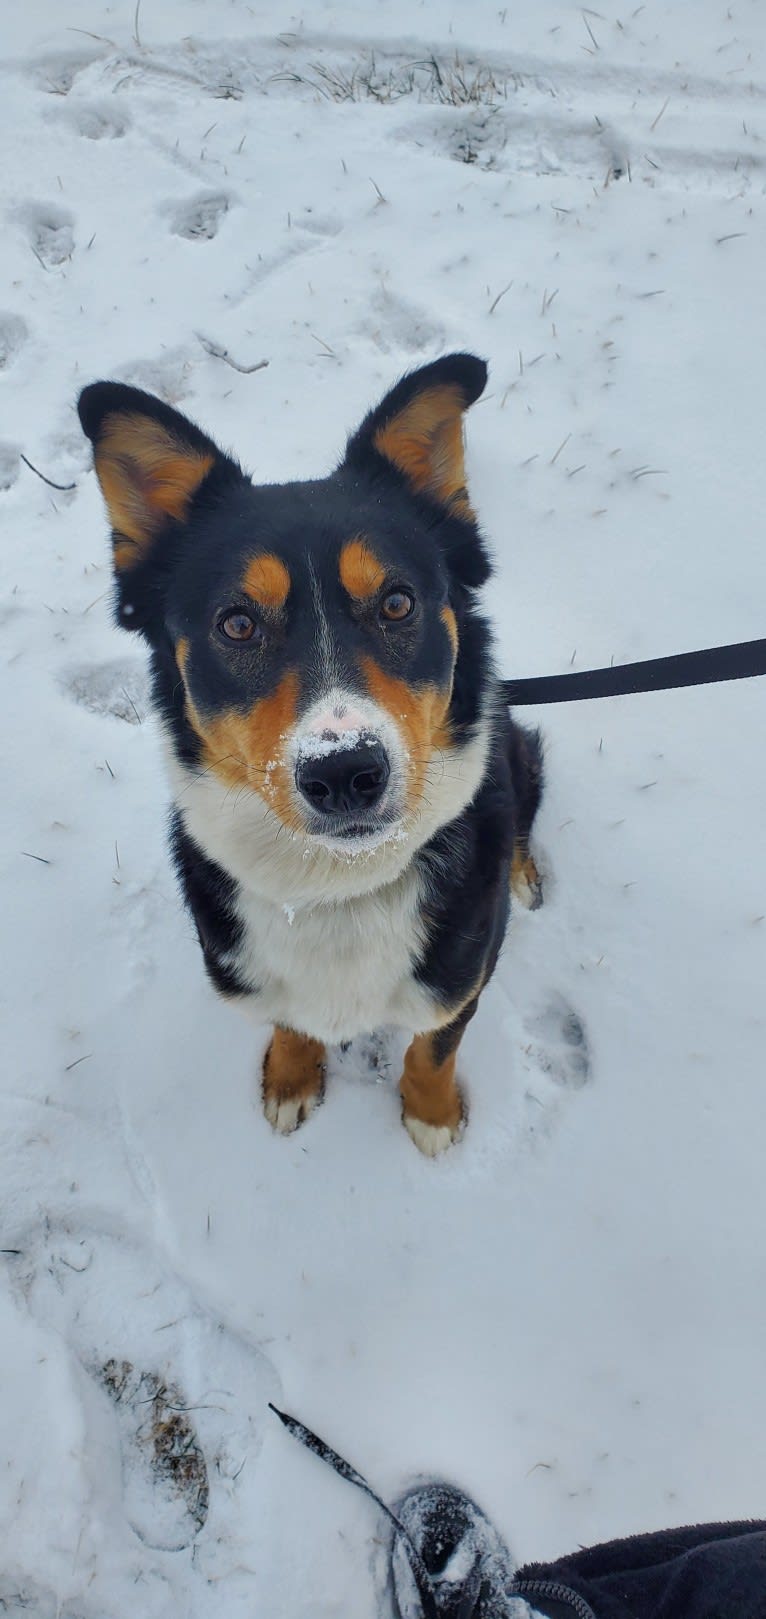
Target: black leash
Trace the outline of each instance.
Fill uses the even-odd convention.
[[[563,675],[540,677],[501,682],[503,700],[513,707],[537,704],[548,704],[687,687],[766,675],[766,638],[673,656]]]
[[[325,1442],[297,1419],[283,1412],[269,1401],[269,1407],[293,1436],[345,1480],[359,1488],[374,1501],[392,1525],[397,1536],[401,1537],[422,1604],[422,1619],[440,1619],[430,1575],[406,1528],[363,1476]],[[530,1597],[541,1596],[569,1609],[576,1619],[597,1619],[594,1611],[583,1597],[560,1581],[525,1575],[523,1571],[508,1584],[507,1597]],[[477,1563],[466,1579],[457,1610],[450,1608],[456,1619],[473,1619],[482,1586],[481,1566]]]
[[[386,1516],[403,1543],[418,1590],[423,1610],[423,1619],[440,1619],[429,1574],[417,1548],[403,1525],[392,1511],[361,1475],[323,1440],[295,1418],[283,1412],[269,1401],[269,1407],[293,1436],[334,1470],[339,1476],[359,1488],[372,1499]]]

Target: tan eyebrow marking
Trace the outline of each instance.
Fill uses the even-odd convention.
[[[273,553],[264,553],[253,558],[248,565],[242,582],[244,591],[262,607],[266,609],[277,610],[283,607],[290,591],[291,581],[289,572],[283,561]]]
[[[339,567],[341,582],[348,594],[357,600],[366,601],[382,588],[386,580],[387,571],[363,536],[358,536],[343,546],[340,554]]]

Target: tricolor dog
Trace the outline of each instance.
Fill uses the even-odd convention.
[[[434,1156],[456,1139],[464,1112],[454,1070],[459,1041],[494,968],[507,925],[510,886],[536,900],[540,888],[527,841],[541,792],[540,741],[513,723],[499,693],[488,625],[475,600],[491,569],[464,483],[463,416],[485,387],[486,364],[469,354],[452,354],[405,377],[364,420],[332,475],[314,481],[258,485],[187,418],[149,394],[110,381],[87,386],[78,402],[112,529],[118,620],[147,640],[173,793],[172,852],[209,975],[221,995],[275,1028],[261,1075],[264,1110],[275,1130],[289,1133],[307,1117],[322,1096],[326,1047],[388,1024],[412,1033],[401,1078],[402,1120],[419,1150]]]

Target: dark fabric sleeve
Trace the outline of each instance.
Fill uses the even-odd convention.
[[[530,1565],[518,1571],[517,1580],[532,1579],[559,1582],[583,1597],[591,1606],[598,1619],[766,1619],[766,1521],[742,1522],[696,1526],[609,1542],[565,1557],[552,1564]]]

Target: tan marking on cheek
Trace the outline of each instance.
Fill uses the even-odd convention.
[[[289,594],[291,582],[289,572],[283,561],[271,552],[253,558],[247,568],[242,583],[244,591],[264,609],[276,611],[283,607]]]
[[[447,717],[451,698],[451,680],[446,689],[431,685],[418,689],[387,674],[369,657],[361,661],[370,696],[388,712],[404,737],[408,753],[408,776],[406,790],[407,811],[416,810],[422,796],[428,766],[434,751],[451,745],[451,733]]]
[[[184,446],[166,429],[151,419],[118,412],[107,416],[95,453],[95,466],[113,528],[118,531],[114,553],[115,566],[120,570],[136,565],[142,558],[152,540],[168,520],[184,521],[192,498],[214,463],[214,456]]]
[[[186,708],[190,724],[203,743],[205,767],[228,787],[247,787],[259,794],[284,825],[293,830],[302,830],[302,823],[294,803],[293,772],[285,757],[286,741],[296,722],[299,677],[293,672],[286,674],[274,692],[258,701],[248,713],[232,710],[211,716],[203,715],[196,707],[186,684]],[[176,655],[186,683],[186,656],[182,662],[179,642],[176,648]]]
[[[386,581],[387,571],[363,537],[359,536],[342,547],[339,562],[339,570],[341,582],[345,590],[352,598],[362,601],[368,600],[382,588]]]

